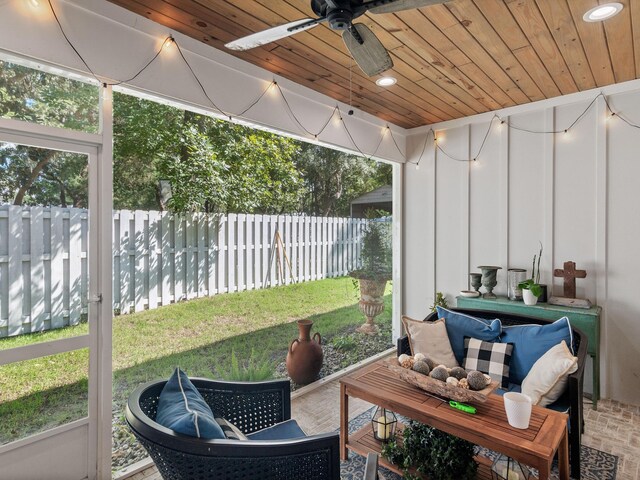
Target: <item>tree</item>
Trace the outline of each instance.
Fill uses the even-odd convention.
[[[391,170],[389,166],[315,145],[307,144],[266,132],[216,119],[174,107],[120,93],[114,93],[114,209],[163,209],[159,186],[162,179],[171,185],[172,197],[167,205],[176,211],[234,212],[276,214],[285,213],[303,213],[319,215],[349,215],[349,202],[361,194],[390,182]],[[0,61],[0,116],[74,129],[96,132],[98,123],[98,87]],[[0,143],[0,201],[18,204],[87,205],[87,159],[80,155]]]
[[[96,132],[98,125],[98,87],[6,62],[0,61],[0,116],[58,127],[91,132]],[[69,199],[74,206],[87,206],[86,173],[86,157],[69,153],[24,146],[0,144],[0,201],[20,204],[46,203],[66,205]]]
[[[350,212],[350,202],[361,195],[383,185],[391,183],[392,171],[389,165],[313,144],[305,144],[296,163],[304,180],[307,192],[303,200],[303,211],[313,215],[330,216],[348,216]]]
[[[163,156],[178,155],[180,140],[183,130],[185,112],[174,107],[116,92],[114,96],[114,128],[113,202],[116,209],[141,209],[156,210],[160,209],[158,164]]]

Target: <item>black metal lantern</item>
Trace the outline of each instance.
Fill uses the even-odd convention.
[[[491,468],[492,480],[533,480],[537,478],[528,467],[505,455],[501,454],[494,460]]]
[[[397,422],[397,417],[393,412],[381,407],[377,407],[372,416],[372,420],[371,420],[374,439],[385,442],[395,437],[395,434]]]

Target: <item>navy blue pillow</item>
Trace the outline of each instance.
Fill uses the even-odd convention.
[[[161,392],[155,421],[159,424],[181,434],[206,439],[224,439],[225,435],[222,429],[216,421],[210,408],[196,388],[191,382],[185,373],[177,367]]]
[[[454,354],[459,365],[463,365],[464,359],[464,337],[470,337],[489,342],[497,341],[502,330],[502,326],[499,319],[489,320],[473,317],[469,315],[453,311],[437,306],[437,310],[438,318],[444,318],[448,336]]]
[[[572,331],[568,317],[563,317],[551,324],[539,325],[534,324],[507,326],[503,327],[503,333],[500,339],[501,343],[513,343],[514,347],[510,367],[510,382],[520,384],[528,374],[534,363],[550,349],[564,340],[573,353]]]

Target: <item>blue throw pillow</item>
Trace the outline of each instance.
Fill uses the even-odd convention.
[[[473,317],[462,313],[452,311],[438,306],[437,309],[438,318],[444,318],[450,344],[459,365],[463,365],[464,359],[464,337],[470,337],[485,341],[492,342],[498,340],[502,329],[501,323],[499,319],[489,320]]]
[[[216,421],[210,408],[196,388],[191,382],[185,373],[177,368],[161,392],[155,421],[159,424],[181,434],[206,439],[224,439],[225,435],[222,429]]]
[[[503,327],[503,333],[500,339],[502,343],[514,343],[510,369],[510,383],[521,384],[536,361],[541,357],[551,348],[559,344],[563,339],[573,352],[572,331],[568,317],[563,317],[551,324],[539,325],[516,325]]]

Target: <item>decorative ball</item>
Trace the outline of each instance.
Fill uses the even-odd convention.
[[[402,361],[401,366],[406,369],[412,369],[415,362],[413,358],[412,357],[408,357]]]
[[[492,378],[489,375],[485,374],[484,375],[484,376],[486,380],[486,384],[487,386],[492,382]]]
[[[426,361],[422,360],[415,360],[415,357],[414,360],[413,370],[417,372],[422,374],[427,375],[429,374],[431,369],[430,368]]]
[[[474,370],[468,373],[467,378],[468,383],[471,390],[481,390],[486,387],[487,384],[486,379],[483,373]]]
[[[398,363],[401,364],[408,358],[410,358],[410,356],[406,354],[400,354],[402,355],[398,356]]]
[[[439,365],[434,361],[427,355],[425,360],[429,366],[432,371],[434,369]]]
[[[455,367],[451,369],[450,374],[451,376],[456,378],[456,379],[460,380],[467,377],[467,372],[461,367]]]
[[[414,360],[417,362],[418,361],[424,361],[426,360],[426,356],[424,354],[420,353],[416,353],[414,356]]]
[[[467,380],[467,378],[461,378],[458,383],[458,387],[465,389],[469,389],[469,384]]]
[[[448,374],[446,367],[440,366],[435,367],[430,373],[430,376],[435,379],[439,380],[445,383],[449,375]]]
[[[458,379],[452,376],[451,376],[446,379],[446,383],[453,386],[458,386],[459,382]]]

